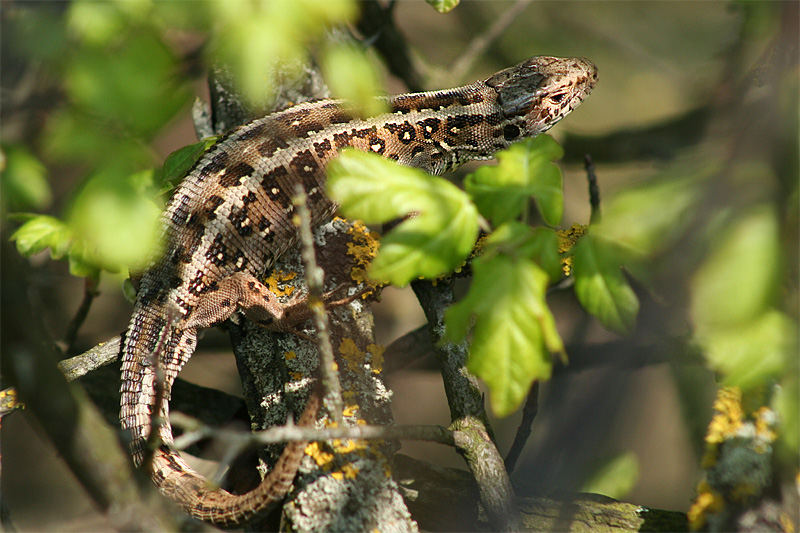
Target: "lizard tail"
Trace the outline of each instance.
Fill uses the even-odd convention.
[[[238,495],[213,487],[209,481],[192,469],[172,446],[173,438],[168,418],[170,391],[177,374],[193,353],[196,345],[196,330],[172,327],[155,313],[150,317],[135,313],[122,347],[122,375],[120,420],[122,428],[131,434],[130,449],[134,463],[138,466],[147,461],[150,470],[150,475],[161,492],[180,505],[193,517],[222,526],[236,526],[259,514],[267,512],[283,499],[290,487],[304,453],[307,442],[289,442],[274,467],[252,491]],[[158,428],[160,443],[148,458],[147,454],[154,407],[160,398],[160,424]],[[320,404],[319,394],[313,392],[299,421],[302,426],[314,424]],[[162,372],[155,368],[153,353],[160,353]],[[165,360],[164,354],[173,354],[170,360]]]
[[[161,492],[178,503],[193,517],[224,527],[232,527],[240,525],[255,516],[268,512],[281,502],[290,488],[307,446],[307,442],[289,442],[271,471],[263,479],[257,487],[247,493],[236,495],[219,488],[213,488],[208,480],[190,468],[164,437],[167,431],[171,437],[170,425],[164,424],[161,431],[163,444],[154,452],[152,463],[152,477]],[[314,423],[321,402],[318,394],[313,392],[299,421],[300,425],[308,426]]]

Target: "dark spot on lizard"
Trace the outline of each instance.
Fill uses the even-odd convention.
[[[241,184],[242,178],[249,176],[254,172],[254,168],[246,162],[239,162],[232,166],[227,168],[223,176],[219,180],[219,184],[224,187],[229,187]]]
[[[227,262],[228,259],[227,254],[227,249],[224,243],[223,237],[221,234],[216,236],[207,250],[205,256],[211,263],[217,266],[224,266]]]
[[[503,132],[503,136],[506,141],[511,141],[517,138],[520,134],[520,130],[518,126],[511,124],[504,126]]]
[[[327,153],[331,150],[331,145],[330,140],[327,138],[319,142],[313,144],[314,149],[318,158],[323,159]]]
[[[241,141],[249,140],[262,135],[266,130],[266,124],[263,123],[255,125],[249,127],[245,127],[238,136],[238,140]]]
[[[208,220],[214,220],[216,217],[216,209],[224,203],[224,199],[217,195],[210,195],[206,201],[204,207],[206,212],[206,216]]]
[[[283,139],[279,137],[272,137],[267,139],[257,146],[257,150],[259,154],[266,158],[272,157],[279,149],[283,149],[288,147],[288,143]]]
[[[413,141],[416,137],[416,130],[410,123],[406,122],[400,126],[397,133],[397,137],[400,142],[404,144],[408,144]]]
[[[232,208],[230,214],[229,219],[234,228],[240,236],[247,237],[253,233],[253,227],[249,218],[247,206],[240,208]]]
[[[351,137],[348,133],[336,133],[333,137],[337,149],[345,147],[350,145],[350,141]]]
[[[202,181],[214,173],[216,173],[224,169],[228,163],[229,155],[227,152],[221,151],[212,157],[211,161],[201,169],[198,175],[198,180]]]
[[[315,159],[309,150],[301,151],[294,157],[290,163],[290,167],[294,170],[296,174],[303,178],[309,177],[314,175],[319,167]]]
[[[424,138],[428,139],[432,138],[432,135],[438,131],[440,126],[440,120],[433,118],[427,118],[427,119],[417,122],[417,125],[420,129]]]
[[[385,150],[385,140],[377,136],[372,136],[369,141],[370,150],[378,154],[382,154]]]

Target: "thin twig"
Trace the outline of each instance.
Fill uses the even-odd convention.
[[[296,183],[292,200],[298,214],[293,221],[297,227],[301,246],[301,255],[305,270],[305,276],[308,287],[308,304],[311,311],[317,334],[317,342],[320,354],[320,376],[324,390],[324,396],[328,404],[329,417],[341,427],[343,407],[340,384],[333,353],[329,332],[328,321],[323,302],[323,283],[324,273],[317,263],[314,251],[313,238],[311,226],[311,216],[307,203],[307,196],[301,184]]]
[[[175,449],[184,449],[203,439],[211,437],[230,444],[233,443],[239,449],[246,447],[281,443],[293,441],[326,441],[336,439],[416,440],[434,442],[450,446],[456,446],[455,431],[436,425],[410,425],[376,426],[367,425],[350,427],[330,427],[321,429],[289,423],[285,425],[255,432],[209,427],[195,418],[176,411],[169,416],[172,424],[185,430],[181,436],[174,440]]]
[[[520,14],[533,0],[518,0],[510,8],[506,10],[482,33],[474,38],[448,71],[448,78],[459,81],[463,79],[474,62],[479,57],[483,55],[487,47],[495,40],[517,19]]]
[[[68,325],[63,341],[65,348],[65,354],[69,354],[73,352],[77,333],[87,316],[92,303],[94,299],[99,293],[97,289],[98,285],[98,281],[91,277],[86,277],[84,283],[84,289],[83,298],[78,309]]]
[[[527,397],[519,427],[516,433],[515,438],[506,456],[505,461],[506,470],[510,473],[513,472],[519,457],[530,435],[532,424],[538,412],[539,381],[536,381],[532,386]]]
[[[589,154],[585,154],[584,159],[585,167],[587,178],[590,202],[591,210],[590,219],[590,223],[595,223],[599,222],[601,217],[600,204],[600,193],[593,161]]]

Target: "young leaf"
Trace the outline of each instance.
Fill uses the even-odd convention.
[[[370,269],[370,276],[403,286],[417,277],[435,277],[455,268],[464,261],[475,243],[478,232],[477,210],[464,192],[445,180],[428,175],[416,169],[400,166],[379,156],[355,150],[345,150],[328,168],[328,190],[330,197],[339,203],[341,211],[347,216],[358,218],[369,223],[382,223],[414,213],[382,238],[379,253]]]
[[[18,252],[22,255],[28,257],[50,247],[50,254],[53,259],[61,259],[68,250],[72,240],[72,234],[65,223],[53,217],[45,215],[35,215],[22,225],[11,235],[10,240],[15,241]]]
[[[494,253],[519,238],[518,229],[504,227],[488,239],[485,255],[473,261],[473,279],[468,295],[448,310],[446,315],[447,335],[449,339],[463,338],[473,318],[475,323],[468,367],[489,386],[493,411],[500,416],[508,415],[517,408],[527,393],[533,380],[550,378],[552,364],[550,353],[563,353],[564,349],[553,318],[545,302],[545,293],[549,275],[523,254],[525,245],[520,249],[523,253],[514,255]],[[532,250],[533,244],[529,241],[527,247]]]
[[[163,185],[172,188],[177,185],[179,181],[183,179],[191,168],[207,149],[215,144],[218,138],[216,137],[209,137],[198,142],[181,148],[171,153],[166,159],[158,177],[158,181]]]
[[[622,274],[617,252],[609,242],[599,238],[591,232],[583,237],[575,247],[573,252],[575,287],[575,292],[584,309],[599,319],[603,325],[612,330],[622,334],[628,333],[633,327],[639,307],[638,299]]]
[[[547,134],[515,144],[498,154],[499,165],[493,167],[483,166],[465,178],[465,188],[473,197],[481,213],[492,221],[496,226],[520,216],[525,208],[532,195],[544,220],[551,225],[556,225],[560,222],[563,211],[563,196],[561,170],[551,162],[563,157],[563,149]]]
[[[425,0],[440,13],[447,13],[456,7],[460,2],[460,0]]]

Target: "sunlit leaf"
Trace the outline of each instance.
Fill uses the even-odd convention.
[[[515,229],[499,229],[497,234],[490,236],[484,250],[486,255],[473,260],[473,279],[467,296],[448,310],[446,316],[447,336],[451,341],[463,338],[474,321],[474,326],[468,368],[486,383],[490,390],[490,401],[494,412],[500,416],[508,415],[518,407],[528,392],[534,379],[549,379],[552,366],[551,353],[563,353],[564,349],[553,318],[544,300],[549,276],[523,253],[508,255],[500,252],[513,242],[520,242],[521,224]],[[529,253],[535,245],[530,244],[526,247]]]
[[[417,213],[401,223],[382,238],[379,253],[370,269],[370,275],[377,279],[385,280],[397,285],[404,285],[418,277],[435,277],[456,268],[467,256],[475,243],[478,232],[477,211],[465,193],[447,181],[412,168],[404,167],[376,155],[352,150],[346,150],[328,168],[328,190],[331,197],[341,205],[340,210],[347,216],[358,218],[369,223],[382,223],[413,213]]]
[[[69,248],[73,235],[65,223],[53,217],[42,215],[35,215],[26,222],[13,233],[9,240],[15,241],[18,252],[22,255],[28,257],[49,248],[52,259],[61,259]]]
[[[560,222],[563,211],[563,196],[561,171],[552,161],[563,157],[563,150],[552,138],[546,135],[540,136],[517,143],[497,154],[499,164],[495,166],[483,166],[465,178],[465,188],[472,196],[481,213],[497,225],[519,217],[523,212],[530,198],[533,197],[542,216],[548,224],[556,225]]]
[[[581,304],[589,313],[598,318],[605,327],[622,334],[630,332],[633,327],[639,307],[638,299],[622,273],[619,253],[612,244],[590,232],[578,242],[573,251],[573,270],[575,281],[575,292]]]
[[[425,0],[440,13],[447,13],[456,7],[460,2],[460,0]]]

